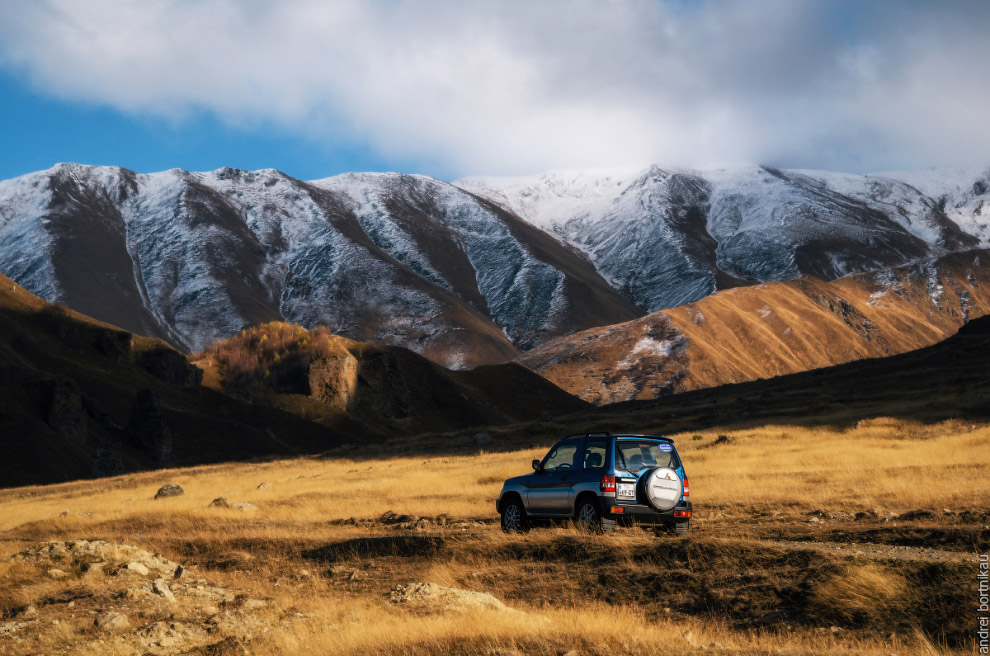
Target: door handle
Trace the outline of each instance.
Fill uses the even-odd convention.
[[[566,475],[562,475],[560,478],[561,481],[566,481],[568,478],[568,476]]]

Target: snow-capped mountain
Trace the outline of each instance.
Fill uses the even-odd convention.
[[[62,164],[45,171],[0,183],[0,270],[33,292],[89,315],[144,334],[162,337],[187,350],[198,350],[251,324],[283,318],[310,327],[321,323],[350,338],[406,345],[453,368],[507,360],[545,338],[640,316],[643,312],[602,280],[585,256],[500,208],[445,183],[425,177],[393,174],[353,174],[306,183],[272,170],[249,172],[225,168],[203,174],[177,170],[145,175],[118,168]]]
[[[977,246],[990,240],[982,206],[988,195],[988,173],[969,172],[955,185],[946,171],[864,176],[750,167],[708,171],[645,168],[608,172],[550,173],[525,179],[472,178],[449,184],[423,176],[373,173],[347,174],[306,183],[270,169],[252,172],[226,168],[200,174],[179,169],[144,175],[119,168],[60,164],[48,170],[0,182],[0,271],[44,298],[133,331],[163,338],[183,349],[196,350],[254,324],[283,318],[310,327],[320,324],[352,339],[404,345],[453,368],[504,361],[553,338],[589,328],[632,320],[652,311],[696,301],[719,289],[810,274],[826,279],[903,264]]]
[[[494,201],[587,253],[599,271],[617,288],[649,312],[697,300],[719,289],[759,282],[791,279],[806,273],[829,280],[851,273],[895,266],[920,259],[990,243],[990,233],[971,217],[980,215],[982,199],[948,188],[937,199],[892,176],[842,174],[811,171],[787,171],[758,166],[702,171],[649,167],[643,170],[607,172],[553,172],[529,178],[466,178],[453,184]],[[984,189],[979,181],[965,184],[972,191]],[[947,208],[963,207],[948,217]]]
[[[979,238],[984,246],[990,244],[990,167],[972,168],[949,167],[910,171],[901,171],[882,174],[886,177],[898,180],[912,186],[922,194],[935,201],[937,209],[942,212],[966,232]]]

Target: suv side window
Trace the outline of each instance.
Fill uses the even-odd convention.
[[[597,438],[593,439],[586,440],[582,458],[583,468],[586,470],[595,470],[604,468],[606,457],[606,440]]]
[[[562,442],[555,446],[548,454],[543,463],[543,470],[548,472],[565,471],[576,469],[575,464],[579,443],[575,440],[571,440]]]

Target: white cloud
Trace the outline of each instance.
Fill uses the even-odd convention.
[[[284,1],[186,1],[39,0],[0,4],[0,66],[26,72],[40,90],[56,96],[179,121],[190,112],[206,110],[235,125],[275,123],[323,143],[362,140],[386,157],[427,162],[451,174],[523,173],[553,167],[605,166],[648,161],[689,165],[758,160],[788,166],[875,169],[990,160],[990,134],[983,118],[990,101],[990,39],[986,39],[990,4],[834,3],[790,1],[685,3],[681,2],[564,0],[537,2]]]

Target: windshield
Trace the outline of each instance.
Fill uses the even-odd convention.
[[[668,443],[636,440],[617,440],[616,445],[615,461],[616,467],[631,472],[637,472],[646,468],[663,467],[678,468],[679,464],[673,445]]]

